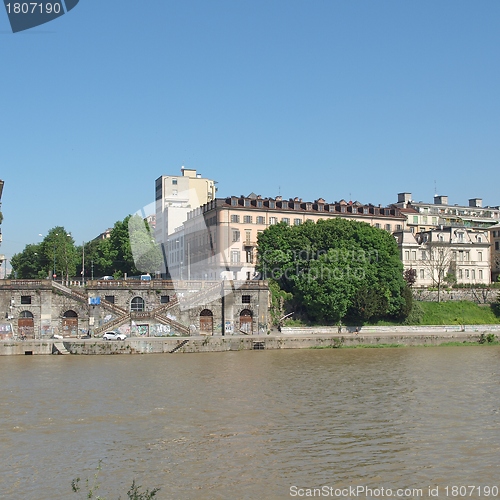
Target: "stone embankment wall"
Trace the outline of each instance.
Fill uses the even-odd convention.
[[[320,328],[312,332],[307,329],[283,329],[282,335],[224,336],[204,336],[176,338],[130,338],[123,341],[104,341],[100,339],[72,339],[58,340],[6,341],[0,342],[0,355],[49,354],[58,354],[58,346],[63,345],[66,351],[74,355],[145,354],[181,352],[190,353],[275,349],[295,349],[316,347],[391,344],[408,345],[437,345],[447,342],[477,342],[482,334],[494,333],[500,339],[500,325],[480,325],[475,327],[467,326],[466,331],[460,331],[455,327],[429,327],[412,330],[399,331],[379,330],[362,331],[358,335],[348,332],[337,334],[322,332]]]
[[[487,288],[475,288],[470,289],[455,289],[441,290],[440,295],[440,301],[469,301],[481,304],[492,303],[496,301],[500,293],[500,289],[496,288],[489,289]],[[420,289],[413,289],[413,295],[416,300],[422,301],[437,302],[438,300],[438,292],[434,290]]]

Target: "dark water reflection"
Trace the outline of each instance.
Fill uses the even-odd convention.
[[[57,499],[78,498],[70,492],[71,478],[91,476],[100,458],[103,462],[100,493],[109,500],[122,496],[134,478],[148,487],[161,486],[160,499],[290,498],[290,486],[310,488],[326,485],[338,488],[362,485],[373,488],[422,488],[426,499],[428,486],[500,484],[500,351],[498,347],[439,348],[252,351],[205,354],[114,356],[5,357],[0,359],[1,389],[0,403],[1,497],[8,499]]]

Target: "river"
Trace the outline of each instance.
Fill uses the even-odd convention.
[[[486,498],[484,486],[500,486],[500,347],[453,347],[248,351],[219,353],[97,356],[6,356],[0,359],[1,390],[0,403],[0,495],[2,499],[45,500],[84,498],[71,492],[71,479],[93,477],[100,460],[99,493],[108,500],[124,497],[133,479],[147,487],[161,487],[158,499],[264,499],[299,498],[316,488],[330,488],[330,498],[391,498],[379,494],[390,489],[395,499],[397,489],[416,489],[400,492],[399,498],[430,498],[429,487],[442,498],[452,497],[452,486],[475,486],[468,498]],[[349,487],[378,489],[370,495],[346,496]]]

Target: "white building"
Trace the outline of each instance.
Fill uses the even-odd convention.
[[[457,284],[490,284],[491,280],[490,239],[488,230],[478,230],[461,227],[445,227],[417,233],[406,231],[393,233],[400,249],[400,254],[405,270],[414,269],[416,281],[414,286],[420,287],[437,286],[439,280],[444,286],[446,276],[453,276]]]
[[[215,199],[216,188],[214,180],[204,178],[195,170],[182,167],[180,175],[161,176],[155,182],[155,236],[156,242],[162,245],[164,261],[169,262],[167,245],[169,238],[187,219],[188,212]]]
[[[417,202],[412,199],[412,194],[407,192],[398,194],[398,202],[393,205],[402,209],[413,209],[406,212],[407,224],[410,231],[415,233],[425,231],[442,226],[450,226],[474,228],[480,229],[487,228],[500,222],[500,211],[499,207],[482,207],[482,198],[473,198],[469,199],[468,206],[454,205],[449,205],[448,200],[448,196],[434,196],[434,203]]]

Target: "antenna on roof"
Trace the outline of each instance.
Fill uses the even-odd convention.
[[[437,195],[437,187],[436,180],[434,180],[434,195]]]

